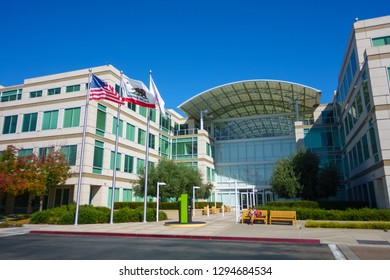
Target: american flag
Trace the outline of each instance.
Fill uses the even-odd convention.
[[[94,75],[92,75],[92,79],[90,88],[90,92],[89,99],[92,100],[108,100],[122,105],[125,103],[124,102],[121,98],[118,92],[115,91],[114,87],[103,81]]]

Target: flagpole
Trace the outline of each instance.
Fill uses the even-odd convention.
[[[113,175],[112,186],[111,203],[110,222],[110,224],[113,224],[114,204],[115,194],[116,181],[117,161],[118,150],[119,134],[120,115],[121,111],[120,108],[121,104],[119,102],[118,104],[117,114],[116,131],[115,150],[114,158]],[[122,81],[123,71],[122,73],[121,71],[121,83]]]
[[[147,215],[146,210],[147,212],[147,196],[148,180],[148,176],[149,148],[149,141],[150,121],[150,109],[148,106],[147,111],[147,122],[146,141],[146,147],[145,164],[144,191],[144,223],[148,222],[147,221],[146,217]]]
[[[84,156],[86,137],[87,121],[88,115],[89,99],[91,83],[91,77],[92,69],[89,69],[88,82],[88,89],[86,97],[86,104],[85,108],[84,121],[82,139],[79,170],[78,184],[77,193],[76,206],[75,221],[74,225],[78,225],[79,203],[80,205],[81,188],[82,176],[83,170]]]

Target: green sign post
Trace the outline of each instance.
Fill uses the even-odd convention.
[[[182,224],[187,224],[188,222],[188,212],[187,214],[188,208],[188,194],[181,194],[181,195],[178,200],[179,200],[179,222]]]

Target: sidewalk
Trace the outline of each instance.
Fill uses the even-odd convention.
[[[166,223],[171,221],[150,222],[146,223],[95,224],[81,225],[25,225],[25,230],[30,233],[39,234],[56,234],[122,236],[149,238],[183,238],[204,239],[250,241],[275,242],[282,242],[335,244],[347,259],[383,259],[390,260],[390,232],[382,230],[338,229],[310,228],[305,228],[304,221],[299,221],[294,225],[270,225],[258,224],[252,225],[235,223],[235,212],[230,212],[223,214],[216,214],[208,216],[197,216],[193,217],[193,222],[204,222],[203,226],[198,224],[194,225],[189,224],[181,226],[167,226]]]

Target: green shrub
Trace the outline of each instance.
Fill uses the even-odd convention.
[[[271,202],[267,202],[266,206],[268,207],[287,208],[307,208],[316,209],[320,208],[319,204],[317,202],[313,201],[273,201]]]
[[[69,224],[73,224],[75,221],[75,212],[71,211],[69,211],[58,220],[57,224],[65,225]]]
[[[305,223],[305,227],[314,228],[340,228],[361,229],[381,229],[386,230],[390,229],[390,223],[382,222],[334,222],[336,221],[328,222],[308,221]]]
[[[129,208],[134,209],[141,208],[145,207],[143,202],[115,202],[114,205],[114,209]],[[179,203],[177,202],[160,202],[159,205],[159,209],[162,210],[178,210],[179,208]],[[207,207],[208,204],[210,208],[216,204],[212,202],[196,202],[195,205],[196,209],[202,209],[203,207]],[[148,202],[147,204],[147,208],[156,208],[156,202]],[[222,202],[218,202],[216,203],[217,207],[220,208],[222,207]]]
[[[114,223],[136,222],[140,222],[141,218],[140,216],[140,212],[134,209],[133,209],[126,207],[127,208],[122,208],[114,212]]]

